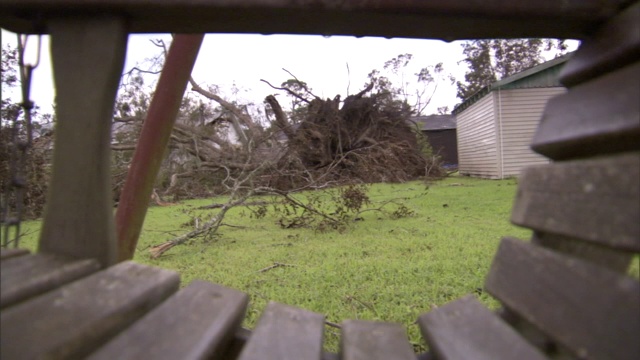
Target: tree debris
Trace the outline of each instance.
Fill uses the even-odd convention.
[[[282,263],[276,262],[274,262],[273,265],[266,267],[257,271],[260,273],[262,273],[270,270],[275,268],[282,267],[295,267],[295,265]]]
[[[286,138],[286,151],[277,164],[278,173],[272,174],[270,184],[279,189],[289,189],[302,186],[322,175],[328,181],[340,184],[351,183],[402,182],[414,179],[424,175],[427,168],[427,161],[417,141],[416,132],[408,123],[411,112],[405,103],[391,100],[387,97],[379,94],[364,96],[374,87],[370,84],[364,90],[341,101],[339,95],[331,99],[323,100],[319,98],[311,99],[300,111],[305,112],[301,122],[294,124],[287,118],[274,95],[267,96],[265,101],[272,107],[275,118],[275,124]]]

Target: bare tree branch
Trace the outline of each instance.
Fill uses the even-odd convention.
[[[135,150],[137,145],[138,144],[112,144],[111,147],[112,150],[117,151],[122,151]]]
[[[217,102],[230,112],[248,128],[248,134],[236,123],[234,127],[240,138],[242,143],[246,146],[250,138],[257,133],[257,127],[251,118],[236,106],[228,102],[218,95],[206,90],[197,84],[192,76],[189,81],[192,87],[192,90],[208,98]],[[235,119],[231,120],[235,122]]]
[[[309,100],[303,97],[290,89],[289,89],[285,87],[277,87],[273,85],[269,82],[267,80],[261,79],[260,81],[264,82],[265,83],[274,89],[284,91],[304,102],[309,104],[310,102]]]
[[[310,95],[314,97],[315,99],[319,99],[321,98],[311,92],[305,83],[301,81],[292,73],[288,70],[284,68],[282,70],[286,72],[291,76],[292,76],[297,83]]]

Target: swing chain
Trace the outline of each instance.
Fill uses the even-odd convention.
[[[13,242],[14,247],[18,247],[21,234],[20,230],[27,180],[26,167],[28,151],[33,140],[32,129],[32,111],[34,107],[34,102],[30,100],[31,83],[33,71],[40,63],[41,36],[38,37],[35,62],[31,64],[25,64],[25,52],[29,36],[18,34],[18,62],[21,85],[22,101],[20,105],[23,111],[24,123],[23,127],[24,135],[21,136],[21,123],[19,119],[19,110],[13,113],[11,127],[9,157],[9,178],[5,185],[0,219],[2,223],[0,235],[3,239],[2,246],[6,248]]]

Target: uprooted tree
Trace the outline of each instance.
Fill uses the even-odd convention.
[[[263,80],[275,89],[285,92],[292,100],[292,109],[287,115],[273,94],[265,98],[275,117],[274,123],[286,146],[284,154],[278,161],[277,172],[272,174],[273,185],[279,188],[297,187],[310,180],[314,181],[320,177],[336,183],[371,182],[401,182],[425,175],[442,177],[443,173],[436,165],[437,158],[429,155],[428,144],[410,121],[411,115],[420,115],[428,105],[440,82],[454,79],[445,73],[442,63],[424,67],[414,74],[413,81],[405,73],[412,58],[412,54],[402,54],[385,62],[382,71],[374,70],[369,73],[368,81],[363,90],[342,100],[340,94],[332,99],[322,99],[314,94],[307,84],[294,76],[277,87]]]
[[[218,166],[224,169],[226,176],[220,183],[228,189],[229,197],[226,203],[217,205],[218,212],[203,220],[194,221],[194,230],[152,248],[152,256],[157,257],[175,246],[200,236],[210,238],[219,228],[227,209],[244,203],[253,194],[270,194],[279,196],[281,206],[300,210],[303,215],[293,218],[281,218],[280,223],[285,228],[313,225],[316,229],[343,229],[356,218],[360,210],[344,211],[354,199],[367,199],[366,191],[361,188],[331,196],[336,206],[320,206],[312,201],[307,203],[295,197],[294,192],[307,189],[322,189],[337,185],[383,182],[400,182],[415,179],[434,169],[433,158],[425,158],[424,143],[418,140],[419,134],[409,121],[413,111],[406,101],[397,98],[388,86],[377,86],[375,78],[361,91],[342,100],[339,95],[331,99],[322,99],[314,94],[306,83],[295,78],[286,81],[279,87],[271,86],[294,98],[295,107],[286,113],[274,95],[267,96],[265,100],[273,117],[271,128],[264,130],[255,124],[247,111],[200,86],[192,79],[192,90],[208,99],[215,101],[231,115],[230,121],[239,141],[234,158],[244,160],[239,167],[226,166],[222,159],[216,159]],[[376,208],[368,208],[364,211],[383,211],[384,206],[394,203],[397,209],[389,215],[393,217],[409,216],[412,211],[399,204],[390,202]]]
[[[303,108],[304,115],[301,122],[294,124],[288,120],[275,96],[271,95],[266,98],[274,113],[275,123],[285,141],[286,151],[278,160],[277,171],[272,174],[270,179],[273,186],[280,189],[299,187],[310,181],[315,181],[322,177],[323,181],[336,183],[371,182],[397,182],[406,181],[424,175],[426,160],[423,156],[416,137],[416,133],[408,121],[411,115],[411,109],[403,102],[394,100],[384,93],[370,94],[374,84],[370,84],[364,90],[341,101],[340,96],[324,100],[315,96],[311,98],[295,93],[306,104]]]
[[[290,194],[299,190],[325,188],[336,185],[387,181],[398,182],[414,179],[424,175],[427,164],[416,137],[416,133],[407,120],[411,114],[410,108],[404,102],[395,100],[386,93],[369,94],[374,86],[370,83],[364,90],[341,101],[339,97],[324,100],[312,94],[301,81],[297,92],[288,87],[280,88],[296,97],[305,104],[298,109],[299,122],[292,123],[274,95],[267,96],[266,101],[275,119],[270,133],[251,123],[251,118],[241,109],[191,81],[192,90],[209,99],[216,101],[234,117],[230,122],[237,122],[236,129],[240,143],[235,148],[227,147],[228,155],[234,157],[226,159],[218,158],[206,160],[224,170],[225,176],[220,183],[228,190],[229,200],[218,207],[218,212],[201,222],[192,231],[150,249],[155,258],[173,247],[199,236],[210,237],[219,227],[225,214],[231,207],[241,205],[253,194],[270,194],[279,196],[284,202],[283,206],[299,207],[309,217],[294,219],[295,224],[308,224],[315,223],[324,228],[342,229],[349,219],[329,215],[314,205],[307,205]],[[313,216],[323,218],[319,221],[312,220]],[[190,141],[181,146],[193,146]],[[237,165],[231,166],[228,161],[234,161]],[[193,145],[199,144],[196,136]]]
[[[228,209],[243,204],[253,194],[274,194],[283,201],[282,205],[300,209],[319,217],[318,226],[337,229],[352,217],[357,217],[358,210],[347,216],[333,216],[314,206],[294,197],[294,192],[307,189],[323,189],[338,185],[371,183],[384,181],[399,182],[418,178],[433,167],[429,158],[424,156],[423,143],[417,137],[418,133],[408,121],[409,117],[425,107],[427,85],[441,74],[441,66],[423,68],[416,76],[423,85],[414,104],[409,105],[407,83],[396,88],[384,72],[372,71],[363,91],[345,98],[322,99],[314,95],[308,85],[294,76],[277,87],[280,95],[289,96],[293,101],[283,109],[274,94],[267,96],[264,104],[252,104],[223,95],[216,86],[202,86],[192,78],[190,90],[184,97],[153,193],[155,204],[167,204],[162,200],[175,201],[181,199],[225,194],[229,195],[228,201],[219,207],[219,211],[195,225],[193,230],[169,242],[159,249],[161,253],[191,238],[210,235],[217,231]],[[150,61],[151,65],[144,69],[137,67],[125,74],[114,109],[112,133],[112,162],[115,202],[127,172],[153,93],[145,79],[160,72],[166,50],[165,42],[157,40],[155,44],[163,51]],[[40,162],[33,162],[34,167],[46,170],[53,139],[53,129],[37,136]],[[16,81],[10,70],[15,66],[11,52],[3,50],[3,83],[9,87]],[[396,74],[405,67],[410,56],[406,54],[385,63],[385,69]],[[332,194],[338,209],[353,198],[367,195],[353,190],[346,198]],[[5,125],[15,105],[3,102],[3,141],[8,133]],[[44,199],[46,180],[42,176],[29,186],[38,190],[38,199]],[[297,219],[283,219],[287,227],[313,223]],[[6,163],[0,155],[0,169],[6,169]],[[39,209],[32,214],[37,217]]]
[[[411,58],[411,54],[404,54],[385,62],[383,71],[372,70],[363,90],[342,100],[340,94],[332,99],[322,99],[314,94],[307,84],[293,76],[279,87],[271,86],[292,100],[285,111],[277,99],[278,94],[266,96],[264,110],[255,105],[227,100],[215,86],[206,87],[191,79],[191,91],[186,95],[172,135],[168,153],[157,186],[162,189],[158,195],[182,198],[203,196],[228,191],[222,184],[224,179],[260,167],[260,171],[255,174],[254,184],[285,190],[353,183],[392,182],[407,181],[428,174],[432,176],[443,175],[434,164],[437,160],[425,151],[426,143],[409,119],[414,114],[423,110],[429,99],[425,94],[433,93],[444,76],[441,64],[424,68],[414,75],[420,87],[411,87],[405,82],[395,87],[393,78],[406,78],[404,72]],[[135,129],[114,135],[119,140],[114,146],[121,181],[126,170],[135,139],[151,96],[140,89],[144,80],[139,76],[132,76],[118,98],[115,120],[117,127]],[[155,42],[164,52],[166,48],[162,41]],[[415,89],[415,96],[409,96]]]
[[[424,156],[423,142],[418,140],[416,131],[408,119],[417,110],[408,103],[408,90],[393,87],[390,80],[374,70],[368,82],[359,93],[344,98],[322,99],[314,95],[308,85],[294,76],[275,89],[294,100],[284,110],[274,94],[267,96],[264,104],[250,104],[224,96],[216,86],[203,86],[191,78],[191,86],[182,103],[153,193],[157,205],[181,199],[226,194],[230,198],[219,207],[218,212],[195,224],[194,229],[156,248],[158,255],[191,238],[211,235],[217,231],[228,209],[242,204],[253,194],[273,194],[283,200],[283,205],[301,209],[323,219],[317,223],[335,229],[340,228],[347,218],[333,216],[294,197],[294,193],[301,190],[329,188],[336,185],[407,181],[425,175],[426,169],[433,168],[430,159]],[[163,52],[151,60],[152,65],[143,70],[137,67],[125,75],[114,109],[112,136],[112,158],[114,197],[116,201],[129,166],[140,130],[153,94],[145,79],[159,72],[166,49],[164,42],[159,40],[154,42]],[[407,57],[384,65],[397,72]],[[429,67],[417,74],[425,85],[430,80]],[[301,220],[283,220],[288,226]],[[48,152],[52,141],[48,141],[43,153]],[[433,68],[435,75],[441,68]],[[424,100],[415,103],[424,106]]]

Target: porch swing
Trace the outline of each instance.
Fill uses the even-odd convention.
[[[57,124],[53,176],[37,254],[2,249],[1,269],[0,356],[4,359],[40,358],[153,359],[551,359],[640,359],[640,282],[627,274],[631,259],[640,252],[640,65],[640,2],[627,0],[525,1],[408,0],[292,2],[288,0],[186,1],[160,0],[92,0],[0,0],[0,26],[18,33],[50,33],[52,38],[52,53],[57,93]],[[556,162],[524,170],[521,176],[511,222],[534,230],[529,242],[504,237],[486,279],[485,289],[502,303],[501,311],[491,312],[470,295],[421,315],[417,320],[430,351],[415,355],[401,324],[350,320],[342,322],[340,354],[323,353],[324,315],[271,301],[252,332],[241,329],[249,298],[245,293],[199,280],[178,291],[178,273],[125,261],[128,249],[117,247],[109,184],[109,146],[111,112],[124,59],[128,32],[160,32],[182,33],[229,32],[336,34],[454,39],[528,37],[578,38],[584,42],[562,71],[561,82],[570,89],[548,103],[531,148]],[[169,104],[179,102],[203,35],[178,35],[163,71]],[[140,157],[152,161],[162,147],[151,139]],[[125,220],[144,218],[144,211],[135,205]],[[135,226],[125,226],[119,237],[137,236]]]

